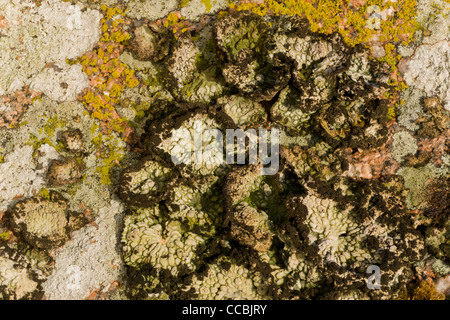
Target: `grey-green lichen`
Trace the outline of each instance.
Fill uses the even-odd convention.
[[[219,195],[220,189],[219,177],[215,176],[208,176],[197,181],[196,180],[173,187],[168,198],[170,199],[170,204],[167,204],[169,215],[171,219],[176,219],[186,222],[190,230],[200,228],[202,235],[207,236],[214,236],[217,230],[217,225],[223,213],[223,201]]]
[[[269,51],[267,47],[271,45],[271,37],[268,24],[260,17],[243,12],[233,16],[228,16],[217,22],[214,29],[220,57],[224,64],[222,71],[223,76],[228,83],[238,88],[241,93],[257,100],[271,100],[281,88],[285,86],[289,79],[288,69],[282,58],[275,53],[273,57],[269,55]]]
[[[271,224],[267,214],[263,211],[250,206],[247,202],[242,202],[235,206],[231,219],[232,218],[231,235],[243,245],[248,245],[258,251],[266,251],[270,248],[273,235],[271,228]]]
[[[161,132],[154,132],[158,138],[158,142],[155,146],[159,152],[165,153],[166,157],[170,155],[171,160],[178,165],[184,165],[184,171],[203,176],[217,174],[222,174],[226,168],[225,158],[223,151],[223,142],[221,129],[225,128],[225,124],[220,122],[211,115],[204,113],[192,113],[192,117],[187,118],[183,115],[176,127],[166,128],[164,121],[161,125],[165,129]],[[192,149],[194,144],[196,149]]]
[[[282,147],[281,152],[284,158],[295,171],[298,176],[301,177],[308,175],[326,180],[328,180],[342,173],[345,166],[345,160],[343,160],[339,150],[334,151],[328,144],[322,141],[307,147],[302,147],[299,145],[293,145],[292,147],[286,146]]]
[[[132,266],[138,267],[148,263],[158,270],[165,269],[169,270],[173,275],[177,275],[182,266],[191,270],[195,268],[194,262],[196,257],[195,250],[203,241],[201,237],[193,233],[184,231],[181,223],[176,221],[168,221],[160,223],[162,213],[157,205],[157,207],[141,210],[125,218],[125,225],[122,238],[125,262]]]
[[[406,155],[415,154],[417,150],[417,142],[411,134],[406,131],[401,131],[393,135],[393,139],[392,154],[393,158],[398,161],[401,162]]]
[[[426,232],[426,236],[425,243],[429,247],[431,252],[439,259],[443,259],[445,261],[449,262],[448,258],[450,253],[450,234],[449,230],[450,226],[448,220],[444,225],[444,227],[436,227],[428,228]]]
[[[315,288],[322,279],[322,275],[316,265],[305,258],[303,253],[292,251],[287,254],[284,262],[286,266],[283,268],[275,265],[271,268],[273,269],[272,274],[275,280],[275,283],[280,286],[287,285],[290,290],[298,291],[304,289]],[[262,257],[263,259],[267,259],[266,257]],[[290,280],[295,278],[295,281]]]
[[[302,202],[308,210],[308,214],[304,222],[310,231],[309,240],[312,243],[316,243],[319,250],[319,254],[324,257],[326,261],[335,263],[346,266],[349,261],[357,262],[356,261],[370,260],[370,253],[362,247],[364,233],[360,225],[351,219],[350,214],[351,207],[344,210],[340,210],[336,207],[337,203],[330,199],[324,199],[310,190]]]
[[[172,178],[171,169],[153,160],[148,159],[143,161],[138,165],[141,169],[137,171],[136,167],[132,170],[127,170],[122,173],[121,178],[121,182],[119,188],[119,193],[130,202],[137,203],[144,201],[149,198],[164,195],[167,188],[172,182]]]
[[[374,294],[379,297],[385,297],[399,294],[402,285],[401,278],[411,276],[414,264],[423,259],[425,251],[424,240],[418,231],[414,229],[412,219],[404,216],[404,211],[396,205],[401,196],[393,187],[387,188],[380,185],[334,179],[330,187],[321,182],[308,184],[306,188],[307,193],[299,198],[294,197],[287,201],[288,211],[294,210],[293,229],[298,230],[298,238],[294,237],[286,242],[293,247],[306,253],[308,260],[317,255],[321,258],[315,264],[321,268],[336,268],[343,271],[333,275],[335,283],[335,289],[344,291],[349,288],[350,280],[362,286],[364,282],[364,278],[361,273],[370,265],[383,265],[385,278],[381,283],[382,289]],[[402,238],[396,237],[396,230],[402,223],[404,228]],[[322,270],[319,274],[327,274]]]
[[[287,128],[288,132],[299,133],[302,129],[306,129],[310,124],[311,116],[315,113],[315,109],[308,110],[304,110],[298,107],[302,105],[301,99],[302,95],[298,91],[298,90],[292,87],[287,87],[281,91],[278,99],[272,107],[271,110],[271,114],[272,118],[280,124]]]
[[[116,109],[118,117],[129,119],[136,132],[136,140],[127,145],[116,135],[101,134],[97,123],[81,112],[78,103],[57,104],[52,101],[72,100],[87,82],[80,78],[79,68],[58,59],[30,73],[33,83],[45,96],[31,105],[21,125],[1,137],[4,160],[0,165],[2,172],[13,171],[28,178],[17,183],[6,179],[1,182],[1,204],[18,240],[55,253],[71,237],[71,233],[86,221],[73,212],[82,208],[87,216],[96,216],[100,206],[116,193],[125,205],[125,216],[119,237],[126,267],[127,293],[133,298],[205,298],[210,299],[249,298],[395,298],[400,286],[414,277],[414,265],[423,258],[423,240],[428,250],[445,261],[448,256],[447,226],[442,227],[446,212],[435,194],[444,194],[445,184],[436,185],[436,180],[447,176],[445,157],[434,159],[434,165],[409,167],[398,172],[405,181],[388,176],[379,181],[342,178],[353,153],[373,152],[378,156],[391,155],[403,165],[417,151],[422,152],[424,139],[441,139],[447,130],[445,113],[436,101],[424,100],[423,109],[402,122],[410,121],[409,132],[396,128],[391,153],[384,150],[387,141],[388,77],[385,66],[369,58],[369,51],[359,47],[350,49],[338,34],[327,35],[311,32],[307,22],[299,17],[262,17],[249,12],[222,12],[218,17],[209,15],[194,25],[173,13],[168,17],[178,21],[167,23],[153,22],[176,8],[180,1],[130,1],[119,3],[128,6],[126,27],[131,37],[119,59],[142,81],[138,87],[125,89]],[[275,176],[263,177],[258,174],[260,165],[223,165],[224,155],[218,151],[222,146],[215,133],[238,128],[279,128],[286,141],[280,153],[280,170]],[[51,4],[50,16],[68,9],[85,8],[81,13],[82,20],[97,15],[98,4],[91,1],[47,2],[34,6],[27,0],[18,5],[30,4],[32,19]],[[3,276],[1,292],[5,296],[27,297],[38,288],[24,276],[36,281],[27,263],[17,268],[28,289],[23,290]],[[371,264],[379,264],[386,276],[381,291],[370,292],[365,287],[365,268]],[[64,47],[60,40],[68,35],[64,28],[59,28],[57,37],[51,39],[38,32],[33,45],[39,40]],[[202,159],[192,151],[190,143],[201,134]],[[5,30],[8,45],[15,29],[20,37],[25,31],[23,25]],[[1,276],[14,260],[12,256],[2,255]],[[406,202],[408,209],[422,208],[418,218],[405,209],[404,189],[410,189]],[[59,21],[59,17],[54,22],[36,21],[30,24],[43,30]],[[204,2],[213,13],[223,5],[222,1]],[[428,226],[424,236],[414,229],[419,223]],[[80,41],[80,28],[74,28],[71,40]],[[187,12],[200,1],[192,1],[180,11]],[[445,46],[439,46],[437,57],[445,56]],[[53,197],[55,190],[67,199],[60,201]],[[418,189],[429,186],[430,194],[423,195]],[[77,80],[60,88],[58,81]],[[76,234],[86,241],[84,229]],[[86,33],[86,39],[94,40],[94,34]],[[419,182],[416,187],[414,177],[419,171]],[[118,4],[108,0],[101,4]],[[9,6],[17,1],[4,1]],[[3,237],[12,237],[8,230]]]
[[[197,44],[189,37],[183,36],[176,44],[172,53],[166,63],[170,78],[167,82],[172,94],[179,99],[187,102],[204,103],[209,103],[223,94],[225,90],[225,85],[222,79],[218,75],[218,70],[213,61],[206,61],[199,65],[199,61],[204,55],[199,47],[202,44]]]
[[[310,3],[265,1],[265,7],[246,2],[215,15],[229,1],[79,0],[18,1],[0,0],[7,13],[0,12],[1,43],[0,77],[3,120],[9,129],[0,132],[0,297],[4,299],[37,298],[46,293],[45,298],[104,298],[119,297],[152,299],[393,299],[416,278],[435,275],[421,269],[428,265],[440,278],[448,275],[449,252],[448,213],[449,166],[448,147],[449,114],[445,78],[448,73],[448,45],[435,30],[417,32],[427,46],[418,41],[401,51],[410,56],[397,71],[396,45],[375,43],[372,54],[387,56],[381,61],[373,59],[368,49],[346,45],[360,43],[361,20],[353,33],[339,23],[340,34],[325,30],[331,21],[316,21],[320,9]],[[279,171],[272,176],[260,176],[262,164],[224,164],[227,153],[222,153],[225,129],[280,129]],[[115,97],[113,114],[89,115],[75,99],[86,86],[102,87],[102,71],[96,68],[106,68],[109,75],[101,99]],[[129,125],[130,139],[102,131],[98,118],[116,116]],[[367,289],[367,266],[379,265],[382,274],[380,291]],[[412,87],[404,104],[387,84],[402,82],[401,75]],[[80,266],[80,289],[63,287],[71,276],[69,266]],[[115,78],[124,67],[134,87],[114,88]],[[84,60],[89,80],[73,59],[93,48],[95,59]],[[25,105],[18,105],[17,125],[8,119],[21,97]],[[416,1],[401,1],[408,18]],[[107,38],[121,39],[122,47],[108,45]],[[94,48],[101,31],[105,32],[100,48]],[[294,6],[288,16],[281,15],[289,6]],[[291,13],[306,13],[309,21]],[[445,26],[448,19],[443,16],[438,18]],[[100,11],[106,16],[100,27]],[[358,166],[359,174],[348,173]]]
[[[145,125],[140,124],[143,153],[138,161],[124,170],[119,180],[118,195],[128,206],[122,238],[122,249],[131,279],[128,293],[131,297],[146,298],[155,297],[215,299],[240,298],[296,298],[331,297],[390,298],[398,296],[403,284],[414,276],[414,267],[424,256],[424,238],[414,227],[415,220],[405,213],[403,183],[393,176],[384,182],[344,178],[352,152],[382,148],[388,139],[388,99],[390,94],[385,66],[370,58],[369,50],[358,47],[351,50],[339,35],[324,35],[311,32],[307,22],[297,17],[261,17],[246,11],[235,14],[225,14],[202,29],[178,32],[167,53],[154,56],[142,50],[144,43],[150,50],[162,31],[154,24],[138,28],[132,49],[136,58],[153,64],[137,76],[150,75],[148,93],[169,91],[174,100],[158,97],[140,101]],[[280,152],[280,171],[272,176],[260,176],[262,164],[241,165],[225,164],[225,129],[280,129],[284,140]],[[380,292],[366,289],[366,268],[373,264],[381,266],[385,275]],[[144,30],[153,32],[152,37],[142,40]],[[416,152],[411,147],[405,155]],[[155,168],[162,169],[159,176]]]
[[[434,179],[437,179],[444,176],[449,174],[449,168],[448,164],[444,165],[439,168],[430,163],[429,162],[426,166],[418,168],[410,167],[404,167],[399,169],[397,173],[404,178],[405,182],[405,186],[409,191],[409,192],[406,198],[407,204],[409,209],[415,209],[423,207],[426,203],[424,196],[423,190],[429,187],[429,183]]]
[[[258,103],[244,97],[237,95],[231,96],[225,96],[218,99],[217,103],[222,106],[224,112],[233,120],[235,124],[241,128],[245,128],[251,126],[259,126],[264,124],[267,120],[267,115],[262,105]]]
[[[12,229],[27,242],[38,248],[48,249],[63,245],[69,238],[70,232],[83,226],[86,221],[80,214],[68,212],[67,201],[60,195],[56,193],[52,193],[47,196],[37,196],[21,201],[14,205],[10,212],[10,218]]]
[[[237,300],[251,300],[260,299],[263,297],[258,294],[258,289],[255,283],[258,284],[258,276],[253,274],[245,268],[232,263],[225,257],[219,257],[216,262],[209,265],[206,274],[199,278],[198,276],[194,276],[191,285],[187,287],[187,290],[194,290],[197,294],[196,298],[200,299],[215,300],[226,300],[230,299]]]

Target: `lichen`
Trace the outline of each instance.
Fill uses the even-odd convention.
[[[412,265],[422,259],[425,251],[423,237],[413,228],[412,219],[404,216],[404,211],[395,205],[400,196],[394,189],[388,189],[376,183],[356,182],[334,179],[330,186],[321,182],[317,184],[310,183],[306,186],[307,192],[300,200],[295,197],[288,200],[287,206],[292,225],[286,230],[297,230],[296,232],[288,231],[292,238],[283,237],[284,241],[298,251],[306,253],[307,261],[317,255],[321,258],[316,261],[316,266],[334,266],[343,273],[336,274],[332,272],[328,277],[335,277],[335,289],[330,291],[345,292],[348,288],[350,278],[361,290],[365,283],[358,270],[364,270],[369,265],[381,265],[385,279],[381,281],[381,290],[368,293],[379,297],[399,295],[402,288],[401,277],[412,277]],[[399,223],[405,226],[402,240],[396,237],[395,233]],[[395,261],[396,266],[387,267],[390,263]],[[327,272],[319,271],[320,275]]]
[[[437,168],[432,164],[430,163],[425,166],[420,168],[408,167],[403,167],[396,172],[405,179],[405,187],[410,190],[406,198],[407,202],[408,208],[413,209],[419,208],[423,207],[426,203],[422,191],[428,187],[431,180],[441,177],[448,173],[449,169],[444,166],[441,168]]]
[[[289,72],[286,66],[278,55],[271,57],[267,48],[272,40],[268,24],[259,16],[242,12],[234,16],[228,16],[216,22],[214,30],[215,34],[215,40],[220,53],[219,57],[224,65],[222,69],[222,73],[226,82],[238,88],[241,93],[254,99],[263,100],[271,100],[280,89],[286,85],[289,79]]]
[[[417,143],[413,136],[406,131],[402,131],[394,134],[393,138],[392,155],[395,160],[401,162],[405,156],[411,154],[415,154],[417,150]]]
[[[404,184],[389,176],[385,182],[346,178],[352,153],[384,149],[388,142],[388,121],[396,102],[389,63],[371,58],[369,49],[360,46],[362,39],[348,39],[337,30],[324,31],[323,26],[290,14],[275,15],[264,5],[247,4],[247,10],[236,6],[209,25],[181,35],[175,34],[168,55],[156,63],[148,84],[160,90],[168,89],[174,100],[155,99],[138,105],[146,122],[142,127],[142,154],[136,162],[125,169],[119,181],[118,193],[129,209],[122,237],[127,265],[133,277],[129,292],[132,297],[146,297],[160,291],[170,298],[198,298],[223,299],[231,297],[296,298],[332,297],[391,298],[399,295],[403,281],[410,281],[415,274],[414,267],[425,255],[424,237],[414,228],[415,220],[405,212]],[[280,151],[280,170],[272,176],[260,176],[261,164],[225,165],[224,137],[216,134],[230,128],[255,129],[279,129],[285,139]],[[173,222],[182,248],[186,237],[196,237],[196,249],[188,248],[181,269],[159,255],[160,239],[169,240]],[[366,289],[366,267],[379,264],[385,275],[380,292]],[[234,270],[241,270],[246,279],[236,288],[232,282],[226,290],[211,284]],[[387,45],[385,51],[392,55],[394,48]],[[400,224],[402,237],[396,237]],[[149,256],[152,247],[159,252]],[[186,282],[176,280],[188,275]],[[136,233],[135,241],[128,236]]]
[[[155,161],[149,160],[143,160],[140,164],[122,172],[119,185],[119,193],[120,197],[130,203],[142,205],[147,203],[147,201],[154,197],[159,198],[164,195],[167,195],[167,188],[174,183],[171,179],[174,179],[171,169]]]
[[[392,117],[399,97],[398,92],[405,90],[408,86],[400,75],[399,66],[402,57],[397,48],[399,44],[406,46],[414,41],[415,32],[420,30],[421,26],[416,20],[417,0],[405,0],[393,2],[381,0],[346,3],[346,1],[316,0],[305,2],[293,0],[280,1],[270,0],[263,1],[240,1],[232,2],[228,5],[232,11],[249,11],[261,16],[299,16],[308,20],[311,31],[326,34],[340,33],[345,43],[352,47],[363,45],[370,48],[378,60],[386,63],[389,67],[390,74],[389,85],[393,86],[397,92],[392,95],[392,102],[390,108],[390,116]],[[381,48],[383,54],[375,54]]]
[[[303,178],[310,176],[324,180],[329,180],[337,175],[342,174],[346,164],[343,156],[341,155],[339,150],[334,151],[329,145],[324,142],[320,142],[307,148],[303,148],[299,145],[295,145],[291,147],[283,146],[281,152],[285,160],[291,165],[298,176]]]
[[[43,278],[42,274],[38,274],[32,267],[30,261],[25,256],[13,251],[10,247],[0,246],[0,297],[4,300],[11,299],[20,300],[39,299],[42,295],[40,291]]]
[[[175,97],[180,101],[196,103],[209,103],[223,94],[226,90],[224,81],[219,76],[219,70],[210,59],[204,59],[201,64],[199,61],[201,54],[197,44],[190,37],[182,37],[177,42],[172,54],[169,58],[166,63],[170,78],[167,82],[167,86]]]
[[[78,217],[74,214],[69,214],[67,206],[67,201],[60,194],[52,192],[48,197],[36,196],[17,203],[11,210],[11,224],[13,231],[22,237],[25,241],[38,248],[44,249],[48,249],[60,246],[66,242],[69,238],[70,231],[80,228],[83,224],[83,218]]]
[[[217,103],[222,106],[223,112],[227,114],[234,122],[238,126],[243,129],[250,126],[255,127],[262,126],[267,120],[267,116],[266,112],[260,103],[258,103],[244,97],[237,95],[231,96],[224,96],[218,99]]]
[[[399,298],[399,300],[445,300],[445,294],[438,292],[434,283],[431,279],[423,280],[418,283],[415,287],[409,290],[409,292],[405,289],[403,293]]]
[[[51,65],[57,69],[67,70],[66,59],[74,59],[85,51],[91,49],[99,37],[98,23],[100,16],[97,11],[90,9],[82,11],[80,6],[56,0],[45,1],[39,7],[31,0],[19,1],[1,0],[0,5],[7,24],[2,30],[0,68],[0,95],[13,95],[17,91],[21,91],[25,86],[29,86],[33,83],[45,87],[50,80],[47,76],[42,79],[42,73],[46,73]],[[79,86],[79,81],[74,81],[71,85]],[[73,17],[78,13],[77,20]]]
[[[30,9],[31,15],[52,3],[58,8],[86,8],[80,15],[104,15],[97,27],[102,35],[81,52],[46,62],[39,72],[32,71],[30,81],[43,93],[31,91],[26,82],[0,98],[4,106],[0,125],[9,129],[1,132],[0,183],[0,298],[32,298],[45,291],[47,300],[59,296],[103,299],[114,297],[143,299],[394,299],[405,295],[409,299],[440,298],[432,283],[425,284],[420,281],[430,278],[437,283],[448,275],[450,244],[448,217],[449,179],[448,134],[450,130],[444,85],[436,89],[435,66],[423,73],[431,79],[429,87],[417,80],[421,69],[407,70],[419,63],[426,51],[421,41],[434,51],[430,58],[445,70],[446,45],[430,45],[431,37],[414,22],[416,0],[381,1],[284,0],[230,1],[215,0],[73,1],[69,4],[50,0]],[[263,129],[280,133],[280,139],[270,138],[271,155],[277,162],[277,171],[264,176],[265,147],[261,144],[255,161],[250,143],[264,143]],[[68,263],[82,268],[82,290],[63,290]],[[381,268],[380,290],[368,289],[368,266]],[[89,86],[78,98],[80,102],[63,103],[88,82]],[[0,15],[0,26],[7,36],[13,22]],[[226,148],[228,133],[246,133]],[[379,28],[368,10],[375,9],[381,16]],[[411,86],[405,94],[398,93],[406,88],[402,74]],[[54,84],[73,76],[74,83]],[[243,139],[245,156],[237,156]],[[106,280],[99,286],[97,276]]]
[[[133,130],[129,125],[127,120],[119,117],[115,109],[115,105],[119,103],[123,90],[127,87],[133,88],[139,84],[139,82],[134,75],[134,70],[130,69],[124,64],[120,62],[119,57],[124,48],[124,44],[130,39],[130,34],[126,30],[127,26],[130,22],[125,20],[123,10],[114,7],[110,8],[102,5],[102,11],[105,17],[101,20],[103,36],[97,45],[97,49],[86,53],[78,60],[82,66],[84,72],[88,75],[92,87],[83,95],[82,100],[92,117],[99,120],[105,133],[109,133],[115,131],[123,135],[125,139],[129,139]]]
[[[167,221],[161,224],[159,221],[162,217],[159,207],[155,207],[144,210],[140,210],[133,215],[127,216],[124,229],[122,236],[122,241],[124,244],[124,259],[127,264],[135,267],[139,267],[145,264],[149,264],[157,270],[165,269],[170,271],[173,275],[177,275],[182,268],[191,270],[195,268],[195,250],[203,241],[199,236],[193,233],[184,231],[182,225],[176,221]]]
[[[209,265],[206,275],[204,276],[202,280],[195,276],[192,285],[187,288],[188,289],[197,292],[196,298],[202,300],[206,299],[210,300],[245,299],[259,299],[261,298],[250,276],[250,272],[241,266],[230,263],[225,257],[220,257],[216,263]],[[225,268],[221,266],[225,264]]]

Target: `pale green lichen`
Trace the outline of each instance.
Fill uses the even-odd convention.
[[[226,96],[222,97],[217,100],[217,104],[222,105],[224,113],[226,113],[234,122],[238,126],[242,128],[249,126],[254,126],[263,125],[267,120],[267,115],[262,105],[258,103],[244,97],[236,95],[231,96]]]
[[[291,87],[287,87],[281,91],[278,99],[276,103],[272,106],[271,111],[271,115],[273,119],[279,123],[287,128],[290,132],[298,133],[305,129],[310,125],[309,121],[316,110],[301,110],[303,109],[298,107],[301,103],[301,96],[297,89]]]
[[[229,5],[231,9],[239,11],[248,10],[261,16],[271,15],[282,16],[299,16],[308,20],[311,31],[327,34],[340,33],[347,44],[351,46],[363,44],[370,48],[373,43],[381,42],[380,46],[384,47],[384,54],[379,59],[389,64],[391,72],[391,85],[395,86],[397,90],[403,90],[407,88],[404,82],[397,78],[398,64],[402,57],[397,52],[395,45],[401,43],[406,46],[413,41],[415,32],[420,29],[420,25],[416,21],[417,0],[405,0],[394,2],[379,0],[354,4],[350,7],[345,1],[321,0],[314,0],[306,2],[301,2],[294,0],[288,0],[281,2],[273,0],[251,2],[243,1],[234,2]],[[387,14],[385,19],[370,19],[375,9],[376,14],[393,11],[392,14]],[[379,26],[373,27],[379,23]]]
[[[220,257],[217,262],[209,265],[207,273],[203,278],[201,278],[194,276],[192,283],[187,289],[194,289],[198,293],[197,299],[219,300],[236,299],[240,300],[249,299],[261,299],[262,297],[258,294],[258,290],[251,278],[251,273],[246,268],[231,263],[224,257]],[[221,267],[221,263],[230,263],[230,265],[226,268]],[[256,285],[260,285],[257,280],[257,276],[254,276],[256,281]]]
[[[169,90],[175,99],[171,102],[150,98],[128,104],[138,108],[146,122],[142,129],[142,156],[125,170],[131,184],[123,184],[123,191],[136,194],[129,198],[118,192],[128,209],[122,237],[125,262],[136,279],[131,279],[130,292],[133,297],[154,297],[155,292],[162,292],[160,297],[221,299],[232,298],[355,298],[385,298],[397,296],[400,286],[414,276],[416,263],[424,257],[423,235],[416,231],[410,215],[403,206],[404,186],[395,177],[384,184],[378,181],[345,178],[348,162],[354,161],[352,154],[383,149],[388,137],[388,117],[395,117],[389,98],[395,96],[389,86],[389,68],[370,57],[370,52],[361,46],[349,48],[368,39],[369,31],[364,35],[353,35],[332,28],[329,21],[306,23],[297,17],[274,17],[269,9],[277,5],[272,1],[269,6],[247,6],[254,14],[247,12],[236,15],[233,9],[213,22],[214,32],[191,29],[180,37],[174,36],[173,45],[164,61],[158,63],[158,72],[149,71],[150,91],[157,87]],[[223,146],[216,132],[238,127],[245,128],[278,128],[283,132],[286,146],[280,152],[280,170],[273,176],[260,176],[261,165],[224,166]],[[366,267],[374,264],[383,265],[386,277],[381,290],[365,291]],[[158,184],[153,167],[167,168],[171,182]],[[288,0],[279,6],[313,10],[304,14],[309,17],[320,9],[304,3],[296,5]],[[386,62],[393,66],[395,47],[386,46]],[[176,31],[180,23],[190,28],[186,22],[174,19],[178,12],[168,17],[177,23],[167,28]],[[173,276],[187,281],[164,283],[168,272]],[[358,26],[360,15],[353,12],[349,23]],[[214,90],[208,83],[221,82],[223,90]],[[150,172],[145,171],[145,161],[151,161]],[[338,7],[325,1],[334,13]],[[334,32],[344,33],[344,39]],[[312,33],[311,29],[325,34]]]
[[[413,155],[415,154],[418,148],[416,139],[412,135],[406,131],[401,131],[393,135],[392,153],[392,157],[397,161],[401,162],[405,156],[412,154]]]
[[[273,227],[268,216],[263,210],[258,210],[255,208],[250,206],[245,202],[241,202],[235,206],[232,217],[231,235],[240,242],[243,246],[249,246],[260,252],[268,251],[272,243],[273,231],[272,233]]]
[[[409,191],[406,197],[406,202],[409,209],[414,209],[421,208],[425,205],[425,201],[424,197],[423,192],[429,185],[430,181],[443,176],[449,173],[449,166],[444,166],[440,168],[435,167],[433,164],[430,163],[425,166],[420,168],[408,167],[404,167],[400,168],[397,172],[398,175],[402,176],[405,182],[405,186]]]
[[[69,239],[69,231],[72,226],[67,210],[67,202],[57,194],[51,194],[49,199],[39,196],[27,199],[18,203],[12,208],[11,217],[12,226],[14,231],[23,236],[25,241],[39,248],[53,248],[61,245]]]
[[[279,196],[283,193],[282,185],[275,179],[277,177],[260,175],[261,166],[251,165],[241,168],[237,168],[230,172],[227,178],[224,191],[226,196],[228,214],[234,215],[234,210],[240,205],[249,206],[262,211],[268,216],[269,220],[276,224],[284,221],[286,214]],[[238,186],[234,185],[234,180],[239,178],[241,182]]]
[[[196,248],[203,242],[202,238],[195,234],[184,230],[182,225],[176,221],[168,221],[164,223],[159,223],[162,214],[158,206],[152,208],[139,210],[134,214],[126,217],[124,222],[125,226],[122,236],[124,259],[127,264],[132,266],[139,267],[145,264],[149,264],[157,270],[165,269],[169,270],[173,275],[177,275],[181,266],[184,266],[191,270],[195,269]]]
[[[274,278],[277,285],[281,285],[285,284],[289,282],[289,288],[292,290],[300,290],[308,288],[314,288],[317,284],[322,278],[320,273],[316,266],[307,260],[301,253],[291,252],[287,257],[285,262],[286,266],[285,268],[281,268],[275,265],[273,268],[272,274]],[[262,257],[263,261],[268,259],[266,257]],[[295,281],[288,281],[291,279],[296,279]]]
[[[187,120],[178,128],[173,130],[171,136],[167,141],[163,141],[159,147],[166,152],[170,154],[173,160],[180,164],[186,164],[189,169],[194,171],[199,175],[210,175],[215,173],[217,169],[225,167],[225,161],[223,151],[223,141],[217,138],[217,130],[222,127],[213,119],[206,115],[198,114]],[[199,143],[198,147],[193,148],[195,143]]]
[[[309,238],[310,243],[316,244],[319,249],[319,253],[327,262],[334,262],[340,265],[345,266],[349,263],[371,259],[370,253],[361,246],[364,235],[363,231],[359,225],[349,217],[350,207],[346,210],[340,210],[336,207],[336,203],[330,199],[324,199],[313,192],[309,192],[307,196],[303,199],[303,204],[308,208],[308,215],[305,222],[310,231]]]
[[[450,254],[450,222],[447,221],[443,228],[437,227],[433,227],[427,228],[426,232],[426,236],[425,243],[436,258],[448,261]],[[440,263],[441,267],[436,266],[436,269],[440,269],[439,273],[443,275],[449,274],[442,269],[446,268],[448,271],[449,266],[442,266],[442,262]]]
[[[286,160],[293,168],[298,177],[303,178],[308,176],[317,177],[325,180],[329,180],[342,172],[343,163],[338,152],[334,152],[332,148],[325,142],[320,142],[308,147],[302,147],[298,145],[295,145],[291,147],[283,147],[281,152]]]
[[[209,176],[196,183],[195,187],[184,184],[174,187],[170,194],[171,202],[168,206],[170,218],[187,222],[189,229],[201,228],[202,234],[213,236],[216,232],[216,227],[221,218],[223,211],[222,201],[217,194],[221,188],[217,184],[219,178],[216,176]]]
[[[252,98],[259,100],[271,100],[281,88],[285,86],[289,79],[289,71],[283,62],[277,55],[273,56],[269,55],[268,45],[270,47],[272,39],[269,26],[263,19],[258,16],[246,13],[241,13],[235,16],[227,16],[222,19],[217,21],[214,27],[216,40],[221,59],[223,64],[222,73],[227,83],[238,88],[241,93]]]
[[[148,198],[160,194],[167,188],[171,178],[171,170],[155,161],[147,160],[140,167],[140,171],[126,171],[122,173],[119,193],[130,201],[132,197],[136,198],[135,202],[140,203],[142,198]]]
[[[214,65],[213,61],[208,61],[201,52],[201,44],[194,43],[191,38],[186,37],[179,39],[174,50],[167,63],[167,69],[171,78],[168,82],[168,86],[174,96],[183,101],[199,103],[209,103],[213,100],[224,94],[225,88],[225,84],[220,75],[218,68]]]

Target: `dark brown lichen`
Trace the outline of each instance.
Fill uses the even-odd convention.
[[[56,187],[79,182],[82,177],[82,165],[80,165],[76,158],[71,157],[67,157],[60,160],[53,160],[50,164],[47,174],[47,178],[50,185]]]

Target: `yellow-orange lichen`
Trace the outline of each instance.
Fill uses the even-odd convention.
[[[434,283],[432,279],[426,279],[428,280],[423,280],[416,285],[410,292],[405,288],[398,299],[401,300],[445,300],[445,294],[438,292]]]
[[[276,15],[300,16],[308,19],[312,31],[328,34],[336,32],[340,33],[348,45],[353,46],[363,44],[370,48],[376,47],[384,47],[386,54],[380,59],[390,65],[392,75],[390,84],[400,91],[407,88],[399,74],[397,66],[401,58],[398,53],[395,45],[400,43],[406,45],[413,40],[414,32],[418,30],[419,26],[415,19],[417,2],[413,0],[401,0],[393,2],[382,0],[312,0],[306,1],[290,0],[278,1],[274,0],[252,1],[244,0],[228,5],[232,11],[249,10],[262,16],[269,14]]]
[[[103,184],[110,184],[110,169],[114,166],[119,165],[124,153],[111,133],[116,131],[126,143],[131,143],[134,138],[134,128],[127,119],[120,116],[114,107],[120,103],[122,94],[126,88],[133,88],[139,85],[139,81],[135,76],[135,71],[120,61],[119,57],[122,53],[127,42],[131,37],[127,30],[132,21],[125,17],[124,11],[119,8],[102,5],[101,10],[104,16],[101,22],[102,36],[95,49],[86,53],[77,60],[90,80],[90,87],[84,91],[80,98],[91,117],[99,121],[101,133],[92,140],[97,149],[97,155],[103,163],[97,169]]]
[[[84,54],[78,61],[82,66],[84,72],[88,75],[90,82],[90,87],[82,96],[82,100],[92,117],[99,120],[104,133],[109,133],[113,131],[120,133],[126,141],[130,141],[133,133],[133,129],[129,124],[127,120],[120,117],[115,110],[115,105],[120,102],[120,98],[125,88],[133,88],[140,83],[134,75],[134,70],[130,69],[118,59],[120,55],[123,51],[124,45],[130,38],[130,34],[125,30],[125,26],[129,25],[130,21],[124,19],[124,11],[119,8],[108,8],[102,4],[101,9],[105,17],[101,21],[103,35],[97,46],[97,48]]]

